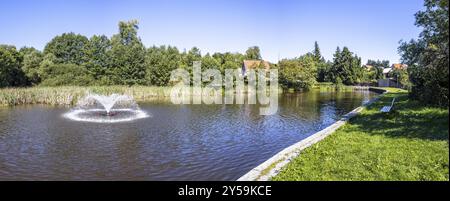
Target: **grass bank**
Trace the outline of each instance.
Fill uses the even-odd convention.
[[[144,101],[162,97],[170,97],[170,87],[136,86],[91,86],[87,87],[69,86],[63,86],[61,87],[40,87],[18,88],[10,88],[0,89],[0,105],[5,105],[36,104],[63,105],[72,105],[76,103],[78,99],[90,92],[108,95],[108,94],[117,93],[133,96],[136,101]]]
[[[419,102],[409,100],[406,91],[392,90],[375,103],[366,108],[361,114],[354,118],[327,138],[312,146],[302,151],[302,153],[285,167],[271,180],[444,180],[449,181],[449,153],[448,128],[449,114],[447,109],[422,106]],[[379,112],[381,107],[389,104],[395,96],[397,100],[392,113],[384,114]]]

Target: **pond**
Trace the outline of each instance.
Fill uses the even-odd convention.
[[[343,115],[377,95],[367,91],[341,92],[326,92],[314,90],[306,93],[287,93],[279,95],[278,111],[275,115],[265,116],[259,115],[259,105],[174,105],[167,101],[156,101],[139,104],[140,108],[148,113],[150,117],[127,122],[113,123],[99,123],[72,121],[62,116],[71,108],[40,105],[29,105],[10,107],[0,107],[0,180],[235,180],[253,168],[285,148],[332,124]]]

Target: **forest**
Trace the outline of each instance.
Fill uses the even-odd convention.
[[[169,80],[171,71],[177,68],[190,69],[194,61],[202,61],[202,68],[217,69],[223,73],[225,69],[240,69],[244,60],[262,60],[259,46],[249,47],[245,53],[231,52],[208,54],[202,55],[199,48],[194,47],[187,51],[181,51],[173,46],[159,46],[145,47],[138,35],[138,20],[133,20],[125,22],[119,22],[119,32],[110,38],[104,35],[95,35],[89,38],[85,36],[70,32],[55,37],[47,44],[42,52],[32,47],[23,47],[19,49],[11,45],[0,45],[0,87],[40,86],[59,86],[63,85],[78,86],[103,85],[136,85],[169,86]],[[332,82],[340,84],[352,85],[376,80],[380,75],[374,72],[366,72],[361,63],[361,59],[346,47],[341,50],[337,48],[333,61],[327,61],[322,57],[317,41],[312,52],[290,59],[284,59],[274,64],[270,64],[272,68],[279,68],[281,84],[286,87],[297,89],[308,89],[317,82]]]

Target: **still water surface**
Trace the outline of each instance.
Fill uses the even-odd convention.
[[[163,101],[140,103],[141,109],[149,113],[152,117],[128,122],[107,124],[71,121],[61,116],[71,108],[36,105],[10,107],[0,107],[0,180],[234,180],[283,149],[332,124],[344,114],[350,111],[377,94],[370,92],[327,92],[312,91],[304,93],[293,93],[280,95],[278,113],[267,117],[259,115],[259,105],[176,105]]]

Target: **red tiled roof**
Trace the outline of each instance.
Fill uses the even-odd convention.
[[[244,60],[243,63],[245,69],[254,69],[263,67],[267,70],[271,69],[270,68],[270,63],[266,61],[260,60]],[[262,64],[260,63],[263,62]]]

